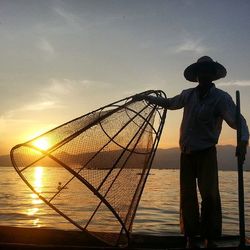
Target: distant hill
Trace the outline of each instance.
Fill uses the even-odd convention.
[[[168,149],[158,149],[154,160],[154,168],[164,169],[166,168],[173,169],[177,169],[179,168],[179,164],[180,152],[179,148],[172,148]],[[218,164],[220,170],[237,170],[237,161],[235,155],[235,146],[229,145],[221,146],[220,144],[217,148]],[[246,170],[250,170],[250,155],[249,146],[248,148],[248,153],[246,156],[246,160],[244,165],[244,169]]]
[[[11,163],[10,156],[8,155],[1,155],[0,158],[0,166],[11,166],[12,164]]]
[[[179,164],[180,152],[179,148],[171,148],[169,149],[159,149],[157,150],[153,165],[153,168],[162,169],[179,169]],[[218,158],[219,170],[237,170],[237,164],[235,154],[235,146],[229,145],[224,146],[217,146]],[[112,158],[120,152],[117,151],[115,152],[111,152],[103,153],[103,160],[101,165],[99,162],[101,168],[105,168],[105,164],[107,167],[107,163],[106,159],[112,160]],[[11,163],[9,155],[2,155],[0,158],[0,166],[11,166]],[[74,155],[69,155],[65,153],[61,153],[59,157],[62,161],[66,160],[74,163]],[[250,152],[248,147],[248,153],[246,160],[244,168],[249,171],[250,169]],[[83,154],[77,157],[85,158]],[[87,153],[90,154],[92,153]]]

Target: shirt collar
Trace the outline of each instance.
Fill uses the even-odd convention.
[[[203,98],[207,96],[211,90],[215,88],[215,84],[211,82],[211,83],[208,84],[202,87],[199,85],[196,87],[196,91],[198,92],[199,98]]]

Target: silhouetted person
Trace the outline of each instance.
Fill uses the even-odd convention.
[[[165,108],[172,110],[184,108],[183,118],[180,131],[180,146],[181,150],[180,167],[180,207],[181,229],[187,239],[187,247],[195,247],[194,237],[199,234],[204,240],[206,247],[215,247],[214,239],[221,237],[222,227],[222,223],[221,204],[218,183],[218,173],[216,147],[221,131],[223,119],[231,127],[236,130],[236,107],[230,95],[227,93],[215,87],[213,81],[217,80],[226,76],[226,69],[221,64],[213,61],[209,56],[202,56],[197,62],[192,64],[185,69],[184,75],[187,80],[193,82],[198,82],[198,86],[184,90],[178,95],[172,98],[167,98],[148,96],[137,96],[136,100],[145,99],[151,103],[157,104]],[[241,116],[241,122],[242,126],[241,130],[242,134],[241,142],[237,152],[244,162],[249,136],[248,128],[245,119]],[[202,199],[200,215],[199,208],[196,188],[197,184]]]
[[[58,182],[58,185],[57,188],[59,192],[62,188],[62,183],[60,182]]]

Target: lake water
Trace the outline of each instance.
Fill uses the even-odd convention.
[[[149,177],[139,206],[137,212],[133,227],[133,232],[160,235],[179,235],[179,170],[159,170],[153,169]],[[16,226],[23,227],[44,227],[62,229],[77,229],[60,216],[49,207],[36,197],[21,179],[12,167],[1,167],[0,190],[0,225]],[[234,235],[238,234],[238,208],[237,185],[237,171],[219,171],[220,184],[220,188],[223,210],[223,234],[228,235]],[[247,236],[250,236],[250,172],[244,172],[245,182],[245,197],[246,231]]]

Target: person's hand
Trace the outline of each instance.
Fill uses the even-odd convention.
[[[134,101],[139,101],[146,100],[147,99],[147,95],[143,94],[137,94],[133,96],[132,99]]]
[[[248,141],[240,141],[239,145],[236,148],[236,156],[239,157],[240,163],[241,164],[243,164],[245,160],[245,156],[247,152]]]

